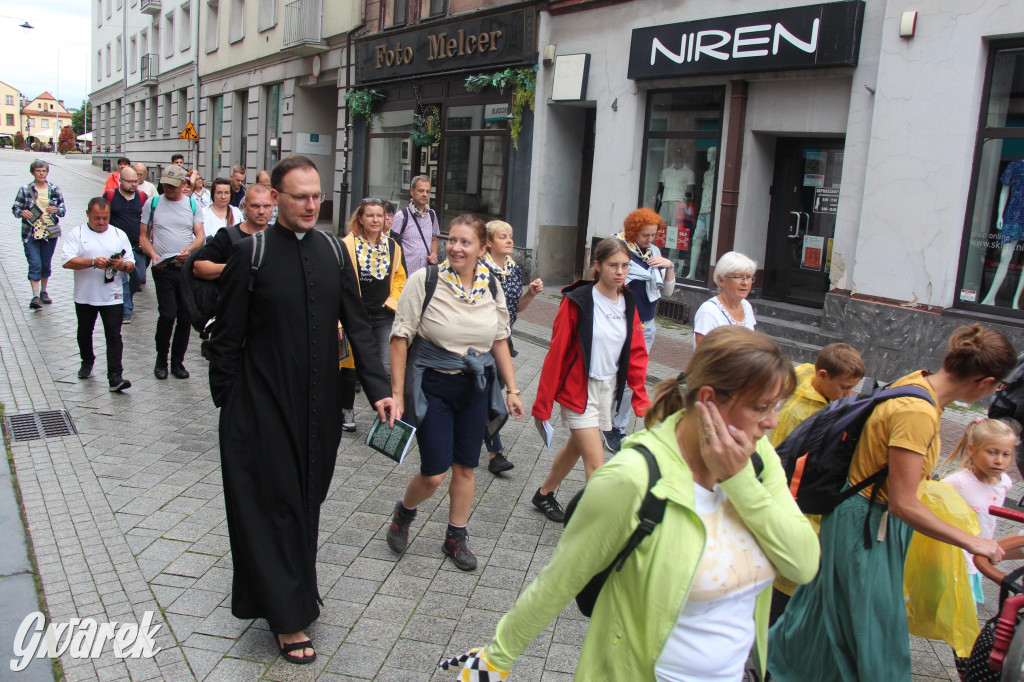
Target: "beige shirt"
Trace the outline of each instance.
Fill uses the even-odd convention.
[[[471,347],[479,354],[490,351],[494,341],[507,338],[510,334],[508,313],[502,288],[498,286],[496,290],[497,298],[493,298],[488,289],[480,303],[473,305],[459,298],[448,283],[439,279],[433,296],[427,309],[421,317],[420,313],[425,293],[426,267],[411,275],[401,293],[392,330],[392,337],[406,338],[410,343],[418,333],[432,343],[463,357]]]

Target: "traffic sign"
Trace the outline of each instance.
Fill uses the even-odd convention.
[[[179,138],[193,140],[199,140],[198,134],[191,120],[182,131],[179,135]]]

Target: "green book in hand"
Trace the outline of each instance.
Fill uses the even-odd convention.
[[[386,422],[382,422],[378,416],[370,428],[365,441],[366,445],[400,464],[403,462],[414,441],[414,436],[416,428],[400,420],[395,420],[393,428],[389,428]]]

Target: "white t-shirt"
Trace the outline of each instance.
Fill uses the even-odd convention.
[[[140,191],[146,194],[147,201],[151,198],[158,195],[157,189],[155,185],[148,181],[139,183],[136,191]]]
[[[698,309],[694,317],[694,334],[705,335],[717,327],[729,325],[741,325],[753,331],[755,330],[756,322],[751,304],[745,299],[741,299],[741,304],[744,311],[744,317],[742,321],[735,320],[721,303],[716,296],[703,303]]]
[[[685,165],[681,167],[667,166],[662,171],[659,178],[659,182],[663,185],[663,194],[662,198],[663,202],[668,201],[683,201],[685,197],[685,193],[687,186],[695,184],[695,176],[693,171]]]
[[[1012,481],[1005,473],[1001,474],[999,483],[993,485],[982,483],[969,469],[963,469],[943,479],[944,482],[951,483],[972,510],[976,512],[980,529],[979,537],[989,539],[994,537],[996,529],[996,518],[989,514],[988,510],[990,506],[1002,506],[1009,491],[1012,487]],[[969,573],[974,574],[978,572],[973,560],[973,555],[964,550],[965,557]]]
[[[110,224],[103,233],[94,232],[86,223],[64,233],[62,259],[63,265],[75,257],[96,258],[107,258],[124,250],[123,261],[135,263],[134,256],[129,239],[123,231]],[[111,282],[104,282],[105,271],[94,268],[74,271],[74,303],[102,306],[123,304],[123,288],[121,272],[116,272]]]
[[[205,235],[208,238],[212,237],[217,231],[227,226],[227,222],[218,217],[213,211],[211,206],[203,209],[203,219]],[[242,211],[236,207],[228,205],[228,209],[232,218],[232,225],[237,225],[244,221],[244,217]]]
[[[776,571],[750,531],[743,523],[724,491],[717,485],[710,491],[694,482],[695,510],[705,524],[707,539],[703,555],[695,573],[689,597],[655,665],[655,677],[660,682],[735,682],[742,679],[744,666],[755,638],[754,610],[757,596],[775,579]]]
[[[625,298],[619,294],[616,301],[612,301],[600,293],[595,286],[593,290],[594,310],[592,347],[589,376],[596,379],[605,380],[613,378],[617,375],[619,358],[626,338],[627,328]]]
[[[183,197],[177,201],[170,200],[165,196],[160,196],[155,211],[155,216],[152,221],[152,239],[153,247],[158,257],[181,252],[196,239],[193,231],[194,223],[203,223],[203,209],[198,201],[189,197]],[[142,212],[142,223],[149,225],[152,201],[148,196]]]

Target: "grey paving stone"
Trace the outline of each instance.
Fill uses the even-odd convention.
[[[262,675],[265,665],[261,663],[230,658],[222,658],[205,679],[209,682],[236,682],[240,680],[258,679]]]
[[[372,646],[366,646],[345,642],[339,648],[326,667],[326,672],[332,672],[364,679],[373,679],[388,653]]]

